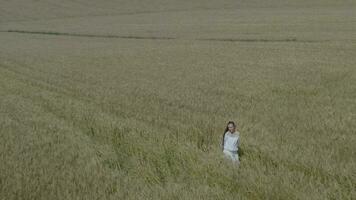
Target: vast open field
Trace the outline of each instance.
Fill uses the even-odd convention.
[[[56,199],[313,199],[356,199],[356,1],[228,0],[194,1],[164,0],[140,1],[48,0],[0,0],[0,200],[21,199],[51,200]],[[219,146],[224,129],[228,120],[236,120],[241,133],[241,165],[237,170],[223,156]]]

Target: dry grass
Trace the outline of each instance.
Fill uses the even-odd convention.
[[[276,0],[263,4],[253,1],[249,3],[238,1],[212,1],[207,4],[175,1],[146,3],[140,8],[132,1],[116,3],[112,0],[102,4],[79,0],[60,3],[36,1],[40,11],[34,12],[35,2],[15,1],[2,1],[0,26],[0,199],[356,199],[356,176],[355,143],[356,97],[355,20],[355,5],[322,1],[312,3],[287,1],[281,4]],[[230,118],[240,124],[243,154],[240,169],[235,169],[223,157],[219,144],[225,124]],[[20,13],[14,8],[31,8]]]

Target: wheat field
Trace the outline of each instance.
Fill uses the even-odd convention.
[[[307,0],[296,1],[228,0],[196,1],[160,0],[147,1],[111,0],[102,1],[86,0],[41,1],[35,0],[0,0],[0,200],[19,199],[205,199],[356,199],[356,3],[351,1]],[[241,134],[241,165],[236,169],[223,156],[219,146],[224,129],[228,120],[236,121]]]

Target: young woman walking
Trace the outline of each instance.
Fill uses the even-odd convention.
[[[239,140],[240,133],[238,129],[237,130],[236,125],[233,121],[229,121],[226,127],[222,138],[222,142],[221,144],[222,150],[226,158],[232,159],[233,163],[238,164],[240,163],[238,154]]]

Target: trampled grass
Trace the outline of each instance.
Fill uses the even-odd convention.
[[[93,1],[36,2],[41,9],[35,13],[33,4],[24,1],[2,2],[0,28],[0,199],[352,199],[356,198],[355,155],[356,106],[355,7],[350,2],[338,3],[330,1],[281,3],[276,0],[270,2],[212,1],[208,3],[171,1],[167,3],[158,0],[139,9],[135,3],[127,1],[100,3]],[[242,151],[241,165],[237,170],[224,158],[218,146],[227,120],[235,120],[240,126]],[[22,12],[15,10],[22,7],[31,9]]]

